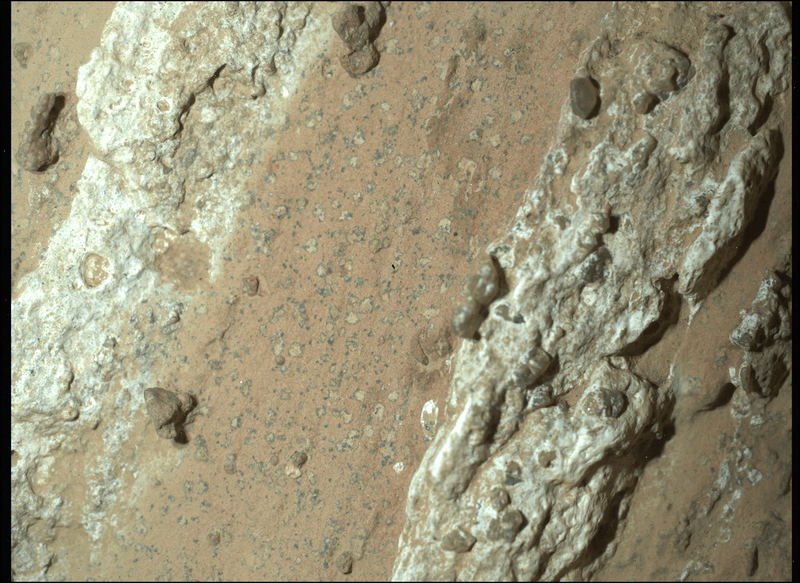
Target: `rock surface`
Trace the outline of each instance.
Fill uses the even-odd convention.
[[[354,80],[331,18],[343,4],[122,4],[116,7],[22,3],[12,11],[12,149],[19,151],[30,109],[46,91],[65,97],[52,134],[60,159],[41,174],[12,163],[12,575],[14,579],[386,579],[395,573],[494,578],[505,575],[597,579],[788,579],[791,567],[791,34],[781,7],[720,4],[548,5],[357,3],[352,39],[368,37],[381,61]],[[146,387],[157,387],[197,403],[181,439],[159,439],[145,405]],[[569,81],[577,75],[596,80],[600,98],[587,120],[573,114]],[[472,302],[476,316],[455,339],[450,308]]]
[[[377,36],[382,10],[381,4],[376,1],[370,1],[358,6],[348,3],[340,10],[332,15],[331,22],[334,29],[347,47],[348,52],[340,57],[341,64],[351,77],[356,78],[368,72],[378,64],[380,57],[372,39]]]
[[[64,106],[64,96],[54,93],[44,93],[31,111],[31,122],[26,129],[25,135],[15,157],[17,164],[26,170],[33,172],[43,172],[58,161],[58,148],[52,137],[52,133],[59,114]]]
[[[606,17],[607,32],[591,44],[579,59],[579,73],[570,84],[570,105],[580,122],[563,110],[556,138],[533,188],[528,192],[506,237],[487,248],[499,261],[510,289],[491,306],[484,322],[465,317],[469,303],[457,307],[453,327],[466,338],[457,355],[443,424],[410,485],[404,528],[393,572],[393,580],[544,580],[591,578],[615,552],[617,541],[602,534],[619,528],[653,442],[661,440],[680,390],[673,375],[658,387],[631,371],[630,351],[639,350],[648,329],[664,321],[669,304],[686,302],[693,316],[719,282],[719,275],[732,257],[783,155],[780,121],[765,114],[764,103],[772,103],[788,87],[790,23],[778,5],[747,5],[709,23],[704,34],[663,44],[643,31],[626,39],[617,36],[631,25],[623,9]],[[746,393],[770,396],[784,382],[789,364],[785,346],[781,355],[765,355],[756,370],[749,351],[734,383]],[[788,338],[785,307],[778,318],[780,278],[772,274],[763,285],[757,302],[772,326],[768,339]],[[552,375],[529,383],[515,372],[531,350],[542,350],[557,362]],[[536,383],[545,383],[556,402],[544,409],[531,403]],[[736,338],[750,342],[765,325],[752,314]],[[661,102],[652,110],[636,107],[640,86],[657,94]],[[600,80],[602,112],[587,125],[598,99],[591,78]],[[492,496],[505,490],[507,503],[492,505]],[[695,202],[704,195],[707,201],[700,210]],[[565,399],[580,394],[573,406]],[[689,20],[703,21],[699,12]]]
[[[599,104],[598,102],[599,92],[592,79],[584,76],[579,76],[572,79],[570,83],[570,101],[573,113],[583,119],[588,119],[596,114],[596,110]]]
[[[183,432],[183,425],[189,412],[195,407],[191,395],[184,393],[176,394],[161,388],[148,388],[143,392],[148,414],[152,420],[154,428],[160,437],[167,439],[177,439]]]

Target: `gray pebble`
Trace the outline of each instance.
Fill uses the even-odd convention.
[[[194,400],[188,393],[174,393],[158,387],[144,390],[144,398],[148,414],[152,420],[157,433],[161,437],[167,439],[175,439],[181,432],[186,416],[194,407]]]
[[[570,86],[571,106],[574,114],[584,119],[588,119],[596,114],[595,110],[598,104],[598,90],[592,80],[586,77],[576,77],[571,80]]]
[[[626,399],[624,394],[614,389],[602,388],[587,394],[584,399],[583,408],[585,413],[593,416],[610,419],[616,419],[622,414],[626,406]]]
[[[484,317],[481,311],[483,307],[476,301],[470,297],[456,305],[453,311],[452,322],[452,327],[453,331],[457,336],[468,339],[472,339],[483,321]]]
[[[469,551],[475,543],[477,539],[468,532],[459,527],[449,532],[442,540],[441,545],[444,550],[459,553],[464,553]]]
[[[352,554],[349,552],[343,552],[336,560],[336,566],[340,573],[345,574],[349,574],[352,572],[353,558]]]
[[[655,97],[651,94],[647,92],[642,92],[633,97],[632,102],[634,109],[638,115],[648,114],[655,102]]]

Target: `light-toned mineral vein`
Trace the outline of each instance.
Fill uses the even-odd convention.
[[[705,37],[670,46],[624,26],[613,12],[605,18],[609,33],[595,40],[581,56],[576,75],[596,81],[600,92],[600,111],[592,118],[590,102],[577,109],[589,119],[575,116],[569,102],[564,104],[556,137],[533,187],[527,194],[505,238],[490,245],[487,252],[498,260],[508,289],[490,304],[473,339],[471,321],[485,303],[470,296],[457,309],[456,331],[467,337],[460,347],[446,405],[445,419],[412,480],[393,578],[397,580],[521,580],[589,577],[615,552],[616,542],[597,535],[605,525],[613,530],[624,517],[648,444],[659,437],[675,396],[631,372],[625,355],[637,350],[647,327],[657,325],[668,295],[681,294],[695,313],[717,282],[768,183],[773,179],[781,153],[781,135],[767,105],[789,85],[790,23],[778,4],[745,4],[721,19],[701,3],[692,3],[686,17],[709,22]],[[566,404],[567,393],[580,394],[573,408]],[[591,85],[583,80],[580,85],[591,100]]]
[[[123,493],[131,501],[146,485],[149,464],[160,464],[158,456],[126,456],[125,449],[142,405],[142,393],[172,362],[169,333],[177,327],[194,294],[181,281],[160,277],[153,264],[160,249],[180,235],[190,239],[197,256],[208,250],[207,280],[217,275],[238,204],[247,198],[244,186],[267,138],[287,122],[286,97],[293,95],[307,61],[315,58],[320,34],[331,36],[328,14],[312,19],[308,3],[227,4],[170,2],[166,3],[118,3],[104,30],[100,46],[78,73],[78,115],[98,154],[88,158],[69,217],[53,236],[37,270],[20,281],[21,294],[12,302],[12,455],[11,546],[13,570],[17,579],[45,579],[55,553],[51,547],[58,526],[75,527],[65,516],[79,516],[92,541],[97,541],[103,529],[115,524],[114,504],[121,493],[123,470],[138,476],[131,491]],[[67,508],[83,501],[62,498],[64,484],[44,485],[57,453],[75,447],[85,451],[81,437],[95,429],[102,433],[101,446],[86,456],[87,505],[80,508]]]

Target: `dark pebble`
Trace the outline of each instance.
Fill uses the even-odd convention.
[[[574,114],[584,119],[588,119],[594,115],[598,104],[598,90],[592,80],[586,77],[576,77],[571,80],[570,86],[571,106]]]

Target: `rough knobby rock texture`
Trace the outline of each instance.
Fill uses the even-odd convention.
[[[165,439],[180,439],[183,432],[183,426],[194,405],[191,395],[185,393],[177,394],[158,387],[144,390],[144,397],[148,414],[152,420],[154,428],[159,436]]]
[[[103,450],[85,477],[90,502],[81,521],[92,540],[97,541],[112,519],[109,513],[121,487],[125,464],[119,460],[135,424],[134,414],[145,408],[144,388],[155,383],[151,367],[166,357],[155,350],[158,336],[180,329],[187,296],[204,280],[217,276],[236,210],[246,198],[240,187],[252,170],[236,158],[252,158],[259,145],[256,136],[271,133],[286,120],[279,101],[297,83],[303,64],[291,55],[304,30],[310,6],[302,3],[231,6],[220,4],[118,4],[89,63],[80,68],[77,82],[78,116],[99,157],[89,156],[68,219],[55,235],[37,270],[30,275],[12,310],[12,448],[16,457],[12,475],[12,545],[16,574],[45,576],[54,555],[47,545],[54,540],[65,500],[59,496],[38,496],[31,487],[28,472],[44,474],[53,463],[52,452],[88,428],[103,432]],[[34,111],[34,137],[21,166],[40,171],[50,158],[49,127],[60,98],[49,93]],[[179,432],[169,418],[154,420],[160,436],[174,438]],[[45,524],[43,537],[28,536],[30,526]],[[176,400],[181,420],[188,408],[186,395]],[[284,69],[280,84],[268,82],[279,65]],[[131,330],[136,339],[129,347],[117,342]],[[150,302],[154,305],[138,316],[134,305]],[[274,103],[264,108],[259,99]]]
[[[664,320],[666,307],[680,296],[695,314],[719,281],[779,164],[784,140],[768,106],[789,86],[791,23],[779,5],[742,5],[725,16],[709,18],[704,35],[665,42],[653,29],[618,37],[629,23],[619,12],[607,16],[608,32],[590,45],[580,59],[552,148],[505,238],[489,246],[488,253],[499,260],[510,288],[491,305],[486,320],[460,334],[470,339],[476,328],[480,338],[465,341],[458,352],[445,413],[446,419],[412,480],[393,578],[397,580],[544,580],[591,577],[615,552],[617,541],[601,533],[618,529],[653,441],[660,440],[680,391],[668,381],[659,387],[632,371],[626,353],[642,341],[646,330]],[[772,384],[752,369],[750,351],[734,383],[762,396],[783,383],[789,355],[779,357],[781,373]],[[772,275],[757,301],[772,307],[762,320],[777,320],[779,279]],[[553,360],[546,373],[519,374],[538,350]],[[590,78],[598,81],[602,111],[590,117],[596,103]],[[656,107],[639,107],[644,89],[659,99]],[[755,316],[739,338],[755,338]],[[543,402],[534,391],[543,385],[549,398]],[[453,325],[465,320],[458,305]],[[567,397],[581,395],[570,407]]]
[[[789,579],[792,561],[791,474],[791,26],[786,7],[767,3],[504,4],[496,3],[167,3],[121,3],[99,21],[82,14],[96,4],[21,3],[11,13],[31,17],[28,37],[14,19],[12,81],[26,80],[28,91],[15,89],[16,168],[12,163],[12,381],[11,558],[13,579],[492,579]],[[95,31],[83,57],[74,62],[68,46]]]
[[[52,136],[53,128],[60,112],[64,106],[64,96],[53,93],[44,93],[38,103],[31,110],[31,121],[23,141],[16,154],[16,161],[23,168],[32,172],[43,172],[58,161],[58,148]]]
[[[347,53],[340,57],[340,62],[351,77],[356,78],[373,69],[379,63],[379,54],[372,41],[377,36],[382,10],[381,4],[376,1],[369,1],[358,7],[348,2],[340,11],[333,14],[331,18],[332,26],[347,47]]]

